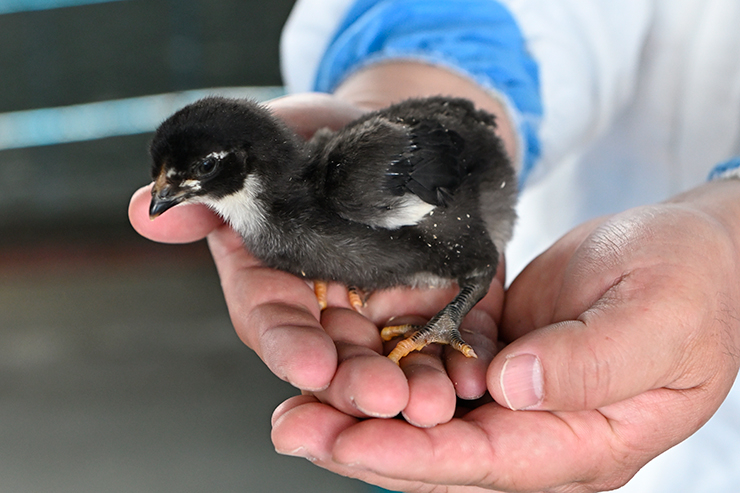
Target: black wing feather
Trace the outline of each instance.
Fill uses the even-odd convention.
[[[413,149],[409,158],[411,171],[407,175],[406,189],[414,193],[427,203],[439,206],[445,205],[444,195],[451,196],[461,183],[465,175],[464,164],[461,160],[461,155],[464,148],[464,141],[458,133],[445,127],[440,123],[429,119],[412,126],[412,133]]]
[[[473,116],[473,107],[467,102],[440,98],[423,101],[413,100],[367,115],[329,136],[325,134],[315,142],[313,154],[317,161],[316,168],[324,168],[325,179],[317,191],[318,196],[326,205],[347,219],[371,225],[379,224],[378,217],[393,212],[407,194],[412,193],[428,204],[443,207],[447,205],[470,172],[465,159],[466,142],[457,127],[461,125],[478,125],[483,122]]]

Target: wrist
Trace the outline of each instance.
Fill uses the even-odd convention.
[[[736,251],[740,257],[740,179],[716,179],[669,199],[666,203],[684,204],[702,212],[714,219],[725,229],[736,247]]]

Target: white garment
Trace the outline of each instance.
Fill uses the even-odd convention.
[[[541,130],[544,153],[531,181],[535,183],[524,192],[519,210],[521,219],[507,255],[515,273],[538,251],[542,250],[575,225],[592,217],[662,200],[704,182],[713,165],[740,153],[740,27],[740,3],[736,0],[668,0],[616,2],[591,2],[586,16],[573,14],[587,3],[575,1],[510,1],[527,39],[538,39],[530,47],[540,64],[545,113]],[[548,12],[557,9],[554,4],[569,5],[568,21]],[[559,25],[568,25],[567,34],[559,34]],[[547,4],[550,11],[533,6],[540,3]],[[549,39],[565,38],[551,46]]]

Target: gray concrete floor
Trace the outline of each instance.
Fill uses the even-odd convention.
[[[297,391],[272,375],[251,350],[242,345],[231,328],[216,275],[204,245],[165,246],[137,240],[132,232],[112,239],[68,242],[56,241],[0,247],[0,492],[292,492],[369,492],[369,486],[325,472],[304,460],[276,455],[270,440],[270,415],[275,406]]]

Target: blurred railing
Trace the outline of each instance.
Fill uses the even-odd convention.
[[[279,33],[295,0],[82,0],[0,0],[0,243],[19,231],[52,227],[65,229],[70,223],[125,224],[127,202],[133,190],[149,181],[148,141],[158,124],[177,109],[203,96],[216,94],[265,100],[282,94],[278,60]]]
[[[280,86],[265,86],[263,87],[248,87],[203,89],[59,107],[0,113],[0,150],[60,144],[151,132],[168,116],[178,109],[205,96],[212,95],[247,98],[263,101],[282,95],[284,91]]]
[[[66,7],[92,4],[99,3],[105,3],[123,0],[0,0],[0,14],[12,13],[39,10],[43,10]]]

